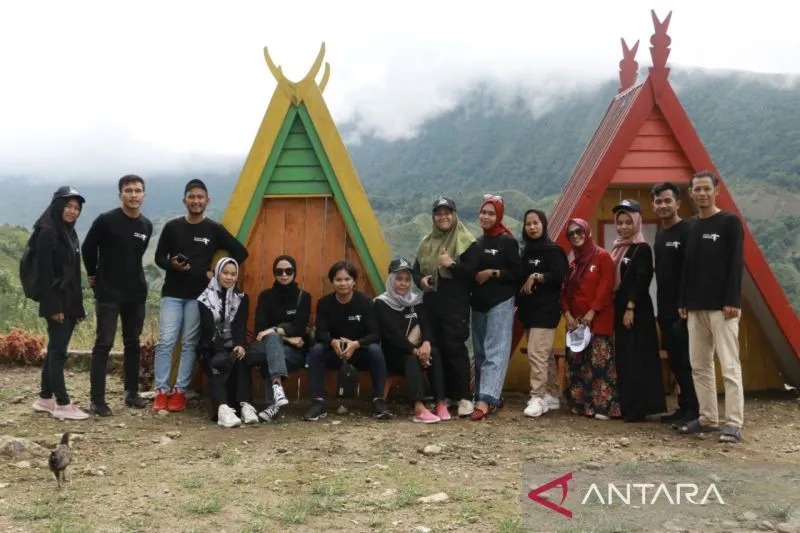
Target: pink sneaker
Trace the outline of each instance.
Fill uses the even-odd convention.
[[[63,406],[57,404],[51,414],[55,418],[61,420],[67,419],[70,420],[84,420],[89,418],[89,414],[79,409],[75,404],[71,403]]]
[[[51,398],[44,398],[38,397],[36,401],[32,405],[33,410],[40,412],[46,412],[52,414],[52,413],[56,406],[55,400]]]
[[[426,424],[440,422],[441,420],[440,418],[432,413],[426,408],[419,413],[414,416],[413,422],[418,423],[424,423]]]
[[[439,403],[436,407],[436,416],[442,421],[448,421],[453,419],[450,414],[446,403]]]

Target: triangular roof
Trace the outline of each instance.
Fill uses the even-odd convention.
[[[322,95],[330,74],[330,67],[327,62],[320,83],[315,79],[322,66],[325,49],[324,42],[316,59],[308,74],[300,82],[291,82],[283,74],[281,67],[275,65],[265,47],[264,53],[269,69],[277,81],[277,85],[222,219],[223,224],[242,242],[246,244],[265,197],[303,197],[326,196],[333,197],[346,229],[361,259],[372,286],[377,290],[382,290],[384,273],[389,263],[390,252],[356,171]]]
[[[651,39],[651,53],[653,64],[646,79],[634,87],[638,65],[633,59],[639,42],[630,50],[623,41],[623,60],[620,64],[621,87],[579,160],[551,213],[549,228],[552,237],[568,250],[564,229],[569,219],[574,217],[590,219],[608,186],[646,185],[666,181],[686,184],[694,173],[704,170],[719,174],[668,79],[669,70],[666,66],[670,41],[667,31],[672,12],[661,22],[651,10],[655,31]],[[771,270],[748,226],[744,223],[745,278],[743,284],[743,295],[751,305],[778,356],[778,362],[786,382],[800,386],[800,320]],[[736,213],[744,221],[724,181],[720,178],[718,205],[723,209]]]

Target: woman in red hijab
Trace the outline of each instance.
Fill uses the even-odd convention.
[[[501,395],[510,356],[514,307],[520,272],[520,259],[518,242],[503,224],[504,204],[501,196],[485,195],[479,214],[479,222],[484,234],[476,241],[474,259],[475,283],[472,288],[470,304],[472,309],[472,336],[475,359],[475,394],[477,402],[469,419],[477,421],[487,418],[501,403]]]
[[[615,279],[615,269],[610,255],[593,242],[589,225],[585,220],[576,218],[569,221],[566,234],[574,256],[562,294],[561,303],[567,323],[568,332],[575,331],[581,326],[589,327],[591,338],[587,345],[568,349],[569,379],[568,397],[572,404],[572,412],[601,420],[621,416],[617,390],[617,375],[611,340],[614,330],[613,292]]]

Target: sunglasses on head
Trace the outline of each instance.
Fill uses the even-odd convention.
[[[288,268],[275,268],[273,273],[277,276],[285,275],[290,276],[294,274],[295,272],[294,268],[290,267]]]
[[[585,233],[584,229],[580,228],[575,229],[567,232],[567,236],[568,238],[572,238],[574,236],[583,236]]]
[[[489,194],[485,194],[484,193],[483,198],[484,201],[488,200],[492,200],[503,201],[503,200],[502,196],[498,195]]]

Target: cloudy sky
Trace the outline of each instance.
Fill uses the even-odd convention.
[[[619,38],[642,41],[638,57],[642,71],[649,63],[648,40],[653,31],[649,10],[652,6],[662,18],[671,10],[672,65],[778,73],[800,73],[800,34],[795,27],[800,9],[787,2],[621,0],[544,2],[476,1],[262,1],[44,1],[6,0],[0,6],[0,177],[17,174],[46,179],[80,176],[98,178],[179,166],[202,165],[216,157],[244,157],[251,143],[275,85],[262,56],[265,45],[290,79],[301,79],[315,58],[322,40],[333,72],[325,96],[337,123],[357,119],[361,130],[389,138],[410,136],[424,119],[451,107],[465,87],[477,80],[488,80],[502,90],[524,90],[536,111],[538,101],[546,106],[548,94],[615,77],[621,55]]]

